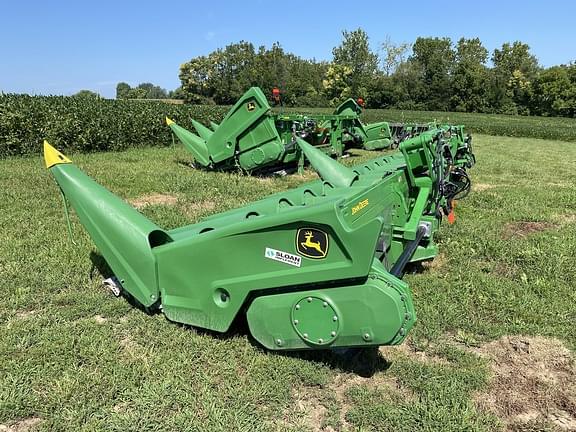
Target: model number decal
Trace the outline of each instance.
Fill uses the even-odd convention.
[[[352,207],[352,215],[354,215],[356,213],[369,205],[369,201],[368,199],[364,199],[364,200],[359,202],[357,205]]]
[[[265,257],[270,259],[292,265],[300,268],[302,259],[300,256],[292,254],[282,251],[266,247],[265,252]]]

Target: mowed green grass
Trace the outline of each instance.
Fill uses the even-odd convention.
[[[329,352],[284,355],[265,351],[252,342],[243,327],[223,336],[168,322],[161,314],[149,315],[102,288],[97,251],[73,215],[74,246],[68,238],[58,189],[39,158],[0,160],[0,282],[0,425],[35,423],[37,430],[190,431],[338,430],[393,431],[467,430],[490,431],[500,427],[499,419],[475,406],[474,395],[486,389],[490,376],[488,362],[465,349],[509,334],[540,335],[559,338],[573,351],[576,347],[576,296],[573,284],[576,279],[576,146],[570,143],[529,139],[475,136],[477,166],[470,170],[476,189],[458,205],[456,225],[443,225],[438,237],[441,253],[437,263],[405,277],[412,288],[419,319],[409,339],[409,349],[388,348],[347,361]],[[123,198],[142,201],[142,196],[159,195],[141,211],[164,228],[174,228],[315,178],[313,172],[280,178],[259,178],[233,174],[200,172],[187,167],[190,158],[181,147],[170,147],[70,156],[86,172]],[[373,157],[373,153],[358,151],[344,162],[349,165]]]
[[[365,109],[361,116],[362,122],[369,123],[382,121],[408,123],[427,123],[431,121],[436,121],[443,123],[465,125],[467,131],[480,134],[516,137],[525,137],[551,140],[576,141],[576,119],[572,118],[510,115],[437,111],[417,111],[394,109]],[[284,108],[289,112],[301,113],[324,114],[332,113],[333,108]]]

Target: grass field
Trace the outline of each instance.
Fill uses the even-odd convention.
[[[382,121],[395,122],[410,122],[427,123],[431,121],[435,121],[466,126],[466,131],[482,134],[515,137],[522,137],[569,141],[576,141],[576,119],[572,118],[528,116],[493,114],[434,111],[416,111],[392,109],[365,109],[362,115],[362,120],[366,123]],[[332,108],[288,108],[287,110],[294,112],[325,113],[332,113]]]
[[[365,353],[348,362],[329,352],[282,355],[264,351],[251,341],[242,327],[227,335],[217,335],[169,322],[160,315],[149,315],[103,289],[97,266],[99,256],[85,232],[73,216],[74,246],[68,238],[58,189],[39,158],[10,158],[0,161],[0,294],[0,430],[220,431],[303,431],[307,430],[416,431],[568,430],[576,425],[576,373],[574,364],[576,308],[576,171],[576,147],[572,143],[476,135],[477,165],[470,171],[475,185],[469,197],[458,205],[456,225],[443,225],[438,239],[441,253],[434,262],[416,269],[405,278],[413,290],[418,321],[406,344]],[[281,178],[260,178],[194,171],[188,165],[189,157],[181,147],[133,149],[125,152],[70,155],[75,162],[102,184],[140,208],[142,212],[163,227],[172,228],[291,187],[316,176],[313,172]],[[344,162],[352,164],[375,155],[358,150]]]

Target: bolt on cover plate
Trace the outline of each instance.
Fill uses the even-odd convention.
[[[309,344],[316,345],[328,345],[334,341],[337,337],[340,325],[340,320],[338,317],[338,312],[328,300],[313,296],[307,296],[302,298],[292,307],[291,316],[291,322],[293,327],[299,336]]]

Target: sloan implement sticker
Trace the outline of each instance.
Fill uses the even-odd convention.
[[[281,262],[298,267],[300,267],[302,259],[300,256],[292,254],[282,251],[266,247],[265,252],[265,257],[274,260]]]
[[[314,228],[300,228],[296,235],[296,248],[299,254],[312,259],[324,259],[328,252],[328,234],[321,230]]]

